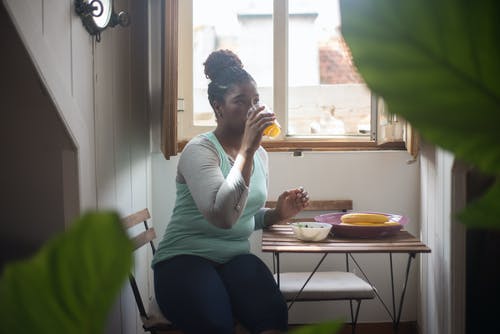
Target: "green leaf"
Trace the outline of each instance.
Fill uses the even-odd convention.
[[[370,89],[384,98],[391,112],[402,116],[412,124],[427,141],[450,151],[458,158],[477,167],[486,174],[500,176],[500,43],[500,27],[497,23],[497,17],[500,12],[500,1],[494,0],[473,1],[461,0],[376,0],[341,0],[342,33],[351,50],[356,65]],[[499,216],[500,191],[495,187],[482,199],[465,211],[459,218],[467,224],[474,227],[484,226],[500,228]]]
[[[500,7],[500,2],[493,0],[478,1],[456,0],[376,0],[341,0],[342,32],[352,52],[355,63],[369,87],[384,98],[391,112],[401,115],[409,121],[427,140],[452,152],[458,157],[477,166],[482,170],[497,175],[500,170],[500,63],[500,26],[496,23]]]
[[[488,191],[483,197],[478,200],[471,203],[458,217],[460,221],[464,223],[470,228],[500,228],[500,183],[498,180]]]
[[[329,321],[331,322],[326,322],[318,324],[310,325],[306,325],[294,330],[289,333],[291,334],[334,334],[338,332],[343,327],[344,323],[341,321]]]
[[[102,333],[110,309],[131,267],[132,261],[132,244],[122,226],[116,213],[88,213],[75,222],[68,230],[45,244],[36,255],[30,259],[6,265],[0,281],[0,313],[2,317],[1,333]]]

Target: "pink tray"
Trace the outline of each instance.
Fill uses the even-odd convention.
[[[330,213],[317,216],[314,219],[319,222],[329,223],[332,224],[332,228],[331,232],[333,236],[355,238],[375,238],[384,237],[396,234],[405,225],[409,222],[409,218],[405,216],[387,213],[375,212],[361,212],[364,213],[373,213],[386,215],[389,221],[398,222],[400,225],[378,226],[365,226],[341,225],[341,216],[348,212],[336,212],[334,213]]]

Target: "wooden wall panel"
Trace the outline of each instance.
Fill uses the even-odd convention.
[[[24,1],[29,2],[29,4],[31,7],[33,12],[36,13],[43,13],[43,9],[45,0],[36,0],[28,1],[24,0]],[[43,15],[36,20],[36,24],[41,36],[43,33]],[[17,0],[19,1],[23,1],[23,0]]]
[[[131,108],[131,102],[134,93],[130,89],[131,85],[130,34],[132,27],[124,28],[118,26],[107,33],[112,34],[113,47],[112,51],[113,63],[112,81],[113,91],[115,95],[113,111],[115,126],[114,138],[115,144],[115,159],[117,186],[117,203],[119,210],[126,214],[134,211],[132,207],[131,180],[131,164],[130,149],[133,138],[132,127],[130,120]],[[128,11],[127,1],[115,1],[116,8],[125,9]]]
[[[57,68],[55,69],[59,74],[63,83],[69,89],[67,90],[72,91],[72,80],[71,76],[72,72],[71,55],[71,30],[67,27],[71,27],[70,22],[74,12],[70,9],[73,9],[73,1],[48,0],[44,0],[42,17],[43,21],[43,34],[44,38],[56,58],[57,56]]]
[[[130,9],[134,16],[134,20],[130,30],[131,47],[130,52],[131,74],[130,89],[133,97],[130,102],[130,137],[132,138],[130,147],[131,169],[132,207],[138,210],[147,205],[149,194],[149,186],[150,182],[144,182],[144,180],[150,180],[149,175],[149,133],[145,133],[144,129],[149,129],[149,118],[148,101],[144,97],[149,96],[148,89],[148,78],[147,74],[148,68],[148,7],[141,1],[130,1]],[[139,288],[143,296],[151,296],[153,292],[149,283],[153,278],[149,276],[152,272],[149,267],[151,260],[146,248],[141,251],[136,253],[135,263],[136,263],[135,273],[137,281],[140,282]],[[137,326],[137,330],[140,334],[142,324],[139,317],[136,316]]]
[[[95,53],[94,62],[96,79],[95,84],[95,102],[97,174],[97,194],[99,207],[114,208],[122,215],[127,215],[148,206],[148,147],[149,129],[147,103],[147,78],[145,74],[147,69],[145,42],[147,38],[147,31],[141,24],[147,23],[147,17],[140,17],[147,14],[147,3],[134,1],[135,6],[140,13],[136,13],[128,0],[115,1],[115,10],[128,10],[132,17],[132,25],[125,28],[119,26],[102,31],[100,43],[95,43]],[[111,321],[121,323],[121,333],[142,333],[140,320],[138,316],[135,302],[129,287],[125,286],[122,290],[119,303],[115,308]],[[138,252],[134,255],[136,265],[135,270],[140,290],[148,296],[148,278],[147,274],[150,261],[145,252]],[[137,49],[135,43],[139,41],[140,45]],[[135,33],[141,36],[134,39]]]
[[[129,11],[133,22],[127,29],[119,26],[103,30],[101,43],[97,43],[86,31],[74,10],[73,1],[47,0],[3,0],[12,15],[29,52],[56,107],[59,114],[78,150],[78,176],[81,189],[80,208],[116,209],[123,215],[148,207],[149,189],[149,126],[147,60],[147,14],[148,2],[136,0],[115,0],[115,9]],[[121,295],[110,315],[106,333],[142,333],[133,298],[129,287],[125,285]],[[150,277],[147,275],[151,259],[143,252],[135,255],[136,271],[141,291],[148,295]]]
[[[114,135],[115,129],[114,109],[116,97],[114,91],[112,74],[114,69],[113,62],[113,42],[109,34],[103,34],[101,37],[101,42],[95,44],[94,62],[95,80],[94,84],[95,132],[96,165],[97,179],[97,200],[99,209],[111,209],[116,207],[116,183],[115,172],[116,168],[114,159],[115,151]]]
[[[2,154],[2,162],[0,166],[0,196],[2,212],[2,231],[0,235],[0,272],[4,263],[24,258],[31,255],[48,240],[64,230],[68,221],[74,219],[78,212],[77,208],[79,204],[77,196],[78,187],[73,176],[77,170],[65,157],[74,158],[74,148],[59,117],[53,102],[41,84],[37,71],[4,6],[0,2],[0,40],[3,48],[0,57],[0,150]],[[66,190],[71,196],[65,196]]]
[[[57,111],[68,132],[78,149],[78,168],[80,209],[84,210],[96,207],[94,137],[93,127],[94,125],[93,110],[86,105],[81,105],[72,97],[70,85],[62,81],[59,63],[61,59],[69,56],[63,54],[55,56],[51,45],[47,40],[47,36],[42,34],[45,19],[44,14],[45,1],[15,0],[4,0],[3,2],[41,78],[41,82],[46,86],[47,93],[53,101]],[[92,82],[86,84],[87,94],[93,96]],[[59,30],[70,31],[70,26],[66,23],[62,23]],[[87,73],[92,71],[92,67],[83,68],[90,63],[84,63],[81,70]],[[69,11],[63,14],[67,20],[72,15]],[[55,42],[63,44],[69,43],[69,39]],[[85,29],[81,26],[73,26],[80,31]],[[65,22],[63,17],[60,22]],[[67,59],[62,61],[71,62]]]
[[[427,144],[422,146],[421,163],[421,239],[432,249],[432,253],[422,258],[420,267],[421,275],[421,307],[418,321],[422,333],[439,333],[448,334],[460,333],[451,329],[459,329],[458,322],[463,320],[463,313],[452,325],[453,317],[453,308],[464,307],[464,305],[453,305],[451,301],[456,301],[452,296],[455,280],[460,277],[451,277],[451,273],[457,274],[451,266],[451,260],[456,255],[452,252],[454,244],[453,235],[454,231],[451,225],[457,223],[451,220],[454,214],[451,210],[453,198],[451,193],[452,185],[452,169],[454,157],[450,153]]]
[[[134,98],[134,92],[131,91],[131,61],[130,57],[131,41],[130,39],[131,31],[135,26],[124,28],[118,26],[115,28],[105,33],[112,35],[113,47],[113,71],[112,75],[114,100],[113,111],[115,126],[114,138],[115,150],[114,163],[116,167],[115,174],[117,189],[116,188],[117,202],[117,208],[125,214],[137,211],[132,207],[132,172],[131,174],[132,164],[130,148],[135,137],[132,130],[131,117],[131,102]],[[138,318],[130,315],[136,314],[136,308],[134,299],[130,289],[124,289],[121,295],[122,329],[122,334],[132,334],[137,332],[138,322]],[[118,10],[125,10],[129,11],[128,1],[115,1],[115,8]],[[143,263],[139,261],[136,267],[143,268]],[[141,285],[141,281],[137,284]]]
[[[86,124],[93,125],[88,128],[89,133],[94,133],[93,127],[94,119],[94,87],[93,82],[94,50],[92,37],[88,33],[83,27],[81,20],[77,15],[71,15],[70,25],[69,28],[71,32],[70,40],[71,54],[71,65],[72,95],[81,109],[88,111],[82,114]]]

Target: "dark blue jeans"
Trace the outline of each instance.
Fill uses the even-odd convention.
[[[186,334],[230,334],[234,332],[234,320],[236,319],[247,329],[253,333],[257,333],[267,330],[287,330],[288,315],[286,303],[271,273],[265,264],[256,256],[252,254],[244,254],[235,257],[226,263],[218,264],[201,257],[189,255],[181,255],[156,264],[154,268],[154,281],[156,298],[160,308],[167,318]]]

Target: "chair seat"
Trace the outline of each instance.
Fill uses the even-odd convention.
[[[373,287],[362,279],[354,274],[349,272],[330,271],[326,272],[316,272],[296,300],[298,301],[331,300],[362,299],[372,299],[376,296]],[[292,300],[300,290],[303,285],[306,281],[310,274],[309,272],[288,272],[280,274],[280,288],[286,300]],[[277,278],[275,273],[275,280]]]
[[[154,297],[149,299],[149,313],[148,311],[149,319],[142,318],[143,325],[144,329],[148,330],[159,331],[166,331],[176,329],[174,325],[167,319],[165,317],[161,311]],[[235,334],[250,334],[250,332],[243,327],[237,320],[235,323]]]
[[[149,299],[148,315],[148,319],[142,317],[142,321],[145,329],[166,330],[171,329],[173,326],[169,320],[165,318],[160,309],[154,297]]]

